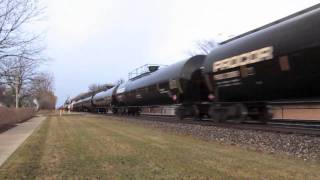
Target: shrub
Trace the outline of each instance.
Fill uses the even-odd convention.
[[[9,125],[10,125],[22,122],[27,120],[34,116],[35,112],[34,109],[30,108],[21,108],[17,109],[13,108],[0,107],[0,129],[2,126]]]

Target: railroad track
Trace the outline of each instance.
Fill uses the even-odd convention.
[[[153,121],[157,121],[171,123],[192,124],[196,125],[207,126],[213,126],[225,128],[230,128],[246,130],[250,130],[263,131],[280,133],[289,134],[312,135],[310,136],[320,136],[320,123],[312,123],[308,122],[306,123],[300,122],[298,123],[294,121],[290,122],[289,120],[285,122],[274,120],[266,124],[262,124],[257,122],[246,122],[238,124],[231,122],[221,123],[217,123],[213,122],[208,119],[198,120],[194,120],[191,118],[187,118],[183,120],[179,120],[174,116],[149,115],[142,115],[138,116],[116,116],[119,117],[125,117],[129,119],[133,119]],[[107,116],[113,116],[115,115],[107,114]]]

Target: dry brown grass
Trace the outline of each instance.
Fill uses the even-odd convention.
[[[191,136],[183,136],[118,120],[118,118],[107,117],[81,114],[82,115],[50,116],[42,125],[9,159],[0,169],[0,179],[320,179],[320,164],[316,162],[305,162],[301,160],[288,158],[288,156],[267,154],[238,147],[200,140]]]
[[[29,108],[18,108],[20,109],[12,108],[0,107],[0,128],[4,126],[12,125],[17,123],[22,122],[29,119],[33,116],[34,116],[35,112],[33,109]]]

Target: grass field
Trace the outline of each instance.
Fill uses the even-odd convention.
[[[80,115],[61,116],[49,116],[35,132],[9,159],[0,169],[0,179],[127,179],[252,179],[320,179],[320,163],[291,159],[285,156],[264,154],[235,146],[229,146],[216,143],[203,141],[191,136],[183,136],[161,131],[157,129],[146,128],[136,124],[116,120],[111,117]]]

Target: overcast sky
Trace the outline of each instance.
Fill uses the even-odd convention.
[[[55,77],[56,94],[58,98],[58,105],[61,105],[68,96],[74,96],[87,90],[89,85],[93,83],[105,83],[114,82],[120,78],[126,78],[128,72],[137,67],[148,63],[171,64],[189,56],[188,51],[193,49],[197,40],[212,39],[220,41],[258,27],[318,3],[320,0],[269,0],[265,1],[251,0],[236,1],[232,0],[47,0],[47,9],[48,13],[46,42],[48,49],[48,54],[52,60],[45,68],[53,73]]]

